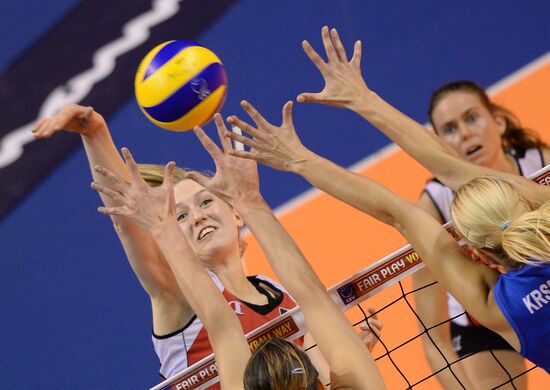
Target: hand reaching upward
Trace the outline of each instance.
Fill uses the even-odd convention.
[[[216,170],[214,177],[208,177],[196,172],[191,172],[187,173],[186,178],[193,180],[224,200],[236,207],[240,203],[244,203],[251,200],[256,200],[261,198],[259,191],[259,181],[256,162],[244,159],[234,156],[235,151],[229,138],[224,136],[229,133],[220,114],[215,114],[214,118],[223,149],[221,149],[209,138],[201,127],[197,126],[193,129],[196,135],[215,162]]]
[[[326,26],[322,28],[322,38],[328,61],[326,63],[312,47],[307,40],[303,41],[302,45],[305,52],[320,72],[325,82],[325,85],[322,91],[317,93],[301,93],[297,98],[297,102],[318,103],[340,108],[353,108],[354,103],[358,102],[362,94],[369,91],[367,86],[363,78],[360,66],[362,50],[361,41],[356,41],[352,58],[348,61],[346,52],[341,40],[336,29],[330,29]]]
[[[150,231],[165,223],[176,223],[173,184],[173,174],[175,166],[175,162],[170,162],[166,165],[163,183],[157,187],[152,187],[145,182],[139,173],[138,167],[129,150],[123,147],[122,152],[132,179],[130,184],[106,168],[99,166],[95,167],[96,172],[105,177],[104,184],[92,182],[92,188],[112,199],[116,199],[119,205],[110,207],[101,207],[97,210],[104,214],[131,218],[144,229]]]
[[[231,150],[231,155],[254,160],[276,169],[287,171],[291,171],[296,164],[305,159],[309,152],[302,144],[296,133],[293,123],[292,116],[292,102],[288,102],[283,106],[282,113],[282,123],[279,127],[269,123],[248,101],[244,101],[240,104],[254,122],[256,127],[251,125],[235,116],[228,117],[228,122],[239,127],[243,131],[253,138],[250,138],[230,132],[225,132],[224,135],[251,148],[250,151],[239,151]]]

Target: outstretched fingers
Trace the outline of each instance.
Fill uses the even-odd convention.
[[[242,102],[241,100],[241,106],[250,117],[256,124],[259,128],[259,126],[264,126],[269,125],[269,122],[256,110],[254,106],[247,101],[243,100]]]
[[[321,32],[323,44],[327,55],[328,61],[329,63],[333,62],[337,62],[341,60],[337,51],[331,38],[331,34],[328,27],[324,25]]]
[[[31,130],[35,137],[36,138],[44,138],[48,136],[46,132],[45,131],[47,127],[48,120],[47,118],[43,118],[36,122],[33,126]]]
[[[283,125],[293,127],[293,122],[292,113],[293,103],[292,101],[288,101],[283,107],[282,111]]]
[[[189,171],[191,172],[186,172],[185,177],[187,179],[194,181],[200,185],[206,188],[208,188],[209,183],[212,181],[212,178],[195,171]]]
[[[214,116],[214,121],[217,129],[218,135],[224,151],[227,152],[231,151],[233,148],[230,139],[226,137],[228,130],[222,117],[218,112]]]
[[[175,214],[175,197],[173,188],[174,184],[173,176],[176,165],[175,161],[170,161],[165,167],[165,171],[163,181],[161,187],[168,191],[168,201],[166,206],[169,214]]]
[[[92,182],[91,184],[91,188],[101,193],[114,200],[115,199],[122,199],[122,195],[120,192],[101,184],[96,182]]]
[[[219,147],[212,141],[200,126],[195,126],[193,130],[195,134],[203,146],[216,162],[221,156],[223,154]]]
[[[362,54],[362,41],[358,40],[355,42],[353,55],[350,61],[350,64],[356,69],[360,71],[360,67]]]
[[[333,46],[338,56],[339,60],[343,61],[347,61],[347,55],[344,47],[340,37],[336,29],[334,28],[330,30],[330,36],[332,40]]]
[[[234,150],[230,152],[231,157],[232,156],[247,159],[256,161],[261,162],[261,160],[260,156],[256,154],[252,151],[246,151]]]
[[[121,152],[132,177],[132,181],[137,184],[146,184],[140,175],[138,166],[131,153],[128,148],[124,147],[121,150]]]
[[[98,165],[94,167],[94,171],[104,177],[105,179],[104,183],[108,182],[111,189],[114,189],[115,191],[122,192],[125,188],[126,183],[115,174],[106,168]]]
[[[122,205],[124,206],[114,207],[104,207],[102,206],[97,209],[99,213],[106,215],[115,216],[119,216],[128,217],[132,216],[135,212],[135,208],[128,207],[127,205]]]
[[[238,117],[234,115],[231,116],[227,118],[227,120],[232,126],[236,126],[237,127],[246,133],[253,137],[256,137],[260,135],[260,131],[255,128],[246,122],[242,120]],[[229,137],[230,134],[235,134],[232,132],[228,132],[229,133],[225,136]],[[249,145],[245,143],[245,145],[249,146]]]
[[[234,141],[239,142],[248,147],[252,148],[256,146],[256,144],[253,139],[247,137],[231,131],[226,133],[224,138],[226,138]],[[231,153],[237,150],[232,148],[233,149],[229,150],[229,154],[233,155],[235,154]]]
[[[302,47],[304,51],[306,54],[321,73],[324,74],[324,71],[327,64],[325,62],[320,56],[313,48],[310,43],[306,40],[305,39],[302,43]]]
[[[128,216],[134,213],[136,209],[136,205],[133,201],[126,198],[122,193],[118,191],[96,182],[91,182],[91,188],[111,199],[116,201],[119,205],[118,206],[104,207],[99,207],[98,211],[104,214]]]
[[[173,178],[175,167],[176,165],[174,161],[170,161],[170,162],[166,164],[165,168],[163,181],[161,185],[168,188],[169,189],[174,186],[173,185]]]

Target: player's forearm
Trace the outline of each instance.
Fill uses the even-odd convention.
[[[94,169],[98,165],[106,168],[125,180],[130,181],[130,175],[115,145],[109,130],[107,126],[102,126],[92,131],[81,136],[94,180],[103,180],[103,176],[97,174]]]
[[[369,91],[362,94],[353,105],[352,109],[380,130],[407,153],[435,175],[440,180],[454,189],[478,175],[475,166],[464,161],[447,145],[432,132],[385,101],[374,92]]]
[[[435,347],[431,341],[424,342],[430,346],[425,345],[426,356],[429,364],[433,372],[437,372],[436,378],[445,390],[455,390],[460,382],[468,389],[473,388],[469,383],[468,378],[463,369],[461,362],[458,362],[459,357],[458,356],[450,344],[450,335],[445,344],[445,342],[433,339],[438,346],[439,350]],[[441,355],[441,351],[445,356],[446,362]]]
[[[236,209],[243,218],[246,224],[258,241],[280,281],[294,298],[299,302],[315,289],[326,290],[292,238],[280,223],[262,197],[254,199],[236,203]]]
[[[330,161],[312,153],[310,153],[309,157],[292,166],[292,171],[302,176],[315,187],[356,208],[387,224],[394,225],[395,221],[393,214],[395,209],[391,207],[392,203],[401,201],[398,197],[379,184],[366,177],[357,174],[337,165]]]
[[[115,145],[109,130],[105,124],[99,127],[81,135],[90,168],[92,174],[93,180],[101,184],[110,184],[105,182],[106,178],[95,171],[95,167],[98,166],[108,169],[127,182],[131,182],[131,176],[122,158]],[[148,235],[145,232],[129,219],[111,216],[111,218],[119,235],[127,236],[123,241],[123,245],[126,241],[132,245],[133,237]],[[117,200],[100,193],[101,200],[106,207],[119,206]],[[142,246],[138,242],[137,247]],[[128,247],[129,251],[133,248]]]
[[[412,206],[408,212],[404,212],[400,218],[400,223],[397,227],[402,235],[406,238],[426,265],[436,280],[464,306],[468,312],[481,321],[488,318],[487,315],[490,311],[487,300],[491,288],[498,278],[498,272],[470,259],[461,249],[454,238],[432,217],[428,213],[416,206]],[[458,279],[456,275],[462,275]],[[485,323],[486,327],[491,325]]]

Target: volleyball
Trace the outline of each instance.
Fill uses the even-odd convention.
[[[160,127],[171,131],[184,131],[192,129],[195,125],[204,125],[220,109],[224,102],[227,90],[227,77],[221,60],[210,50],[192,42],[181,40],[172,40],[160,44],[151,50],[142,60],[136,73],[135,82],[135,89],[136,99],[141,110],[149,120]]]

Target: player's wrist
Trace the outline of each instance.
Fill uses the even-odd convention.
[[[179,228],[179,225],[175,217],[171,218],[167,218],[154,224],[150,225],[148,229],[150,233],[157,241],[166,240],[170,241],[171,240],[178,236],[181,232]]]
[[[304,170],[309,165],[316,159],[316,155],[307,148],[303,147],[303,149],[298,153],[296,153],[296,157],[288,161],[285,165],[286,171],[300,175],[301,175]]]
[[[83,137],[89,139],[93,139],[105,137],[109,137],[109,130],[105,122],[101,118],[101,122],[79,128],[77,132]]]
[[[298,158],[290,163],[289,164],[289,171],[296,174],[301,176],[306,177],[308,173],[311,169],[315,169],[316,162],[320,157],[308,149],[305,149],[303,154]]]
[[[374,113],[376,110],[377,105],[380,99],[376,93],[369,89],[366,88],[358,93],[355,99],[351,100],[347,106],[347,108],[353,111],[362,116],[368,116]]]
[[[251,211],[260,209],[269,208],[266,201],[259,192],[251,194],[248,194],[235,199],[233,204],[236,211],[244,218],[247,213]]]

